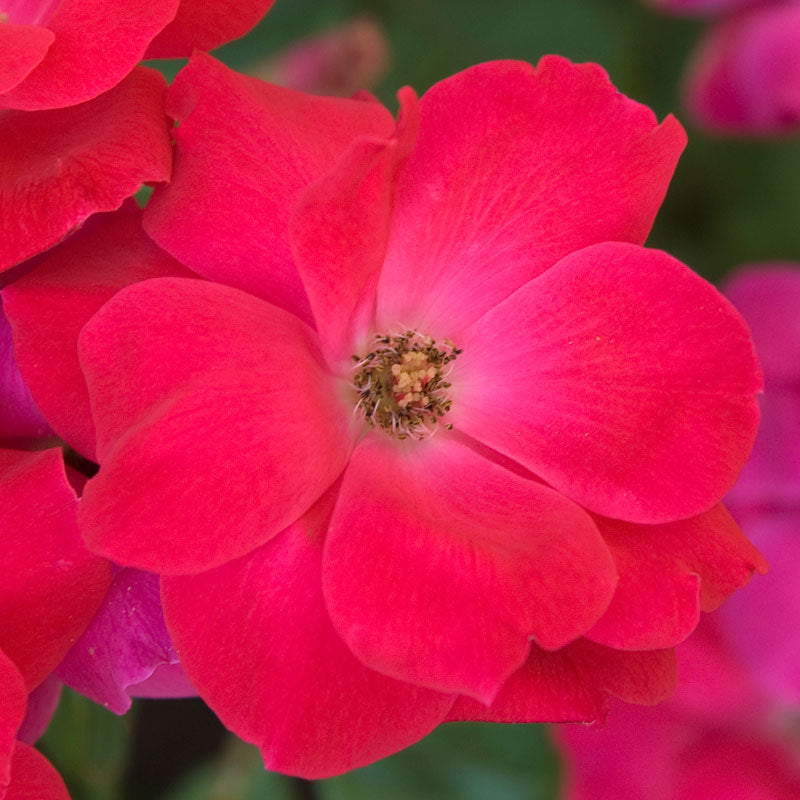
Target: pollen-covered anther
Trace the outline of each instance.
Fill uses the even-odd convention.
[[[365,356],[352,356],[355,361],[353,387],[359,396],[355,408],[362,413],[370,426],[383,428],[389,435],[399,439],[412,438],[420,439],[433,434],[450,408],[452,402],[447,391],[451,385],[447,380],[452,363],[461,351],[448,341],[440,343],[415,331],[407,331],[400,334],[375,336],[369,353]],[[444,423],[444,428],[451,429],[452,425]]]

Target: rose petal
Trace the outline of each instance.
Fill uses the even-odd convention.
[[[103,604],[81,636],[58,667],[56,673],[64,683],[117,714],[125,714],[131,706],[131,696],[128,689],[150,677],[160,664],[175,664],[179,660],[166,629],[160,602],[158,576],[132,569],[121,569],[116,574]]]
[[[17,733],[17,738],[21,741],[33,746],[45,732],[57,708],[61,695],[63,684],[55,675],[50,675],[28,696],[27,711],[24,719]]]
[[[26,686],[22,677],[13,662],[0,650],[0,793],[3,786],[7,785],[10,779],[11,769],[11,761],[15,745],[16,735],[25,715],[27,696]]]
[[[584,639],[580,639],[560,650],[550,653],[534,647],[524,666],[509,679],[488,708],[472,699],[460,696],[451,710],[448,720],[479,720],[497,722],[595,722],[605,720],[609,706],[609,694],[633,703],[652,706],[671,694],[675,687],[677,676],[674,650],[656,650],[644,652],[625,652],[597,645]]]
[[[419,139],[399,182],[389,247],[379,286],[378,321],[425,330],[446,322],[451,337],[525,283],[574,251],[603,240],[644,243],[686,140],[682,127],[670,116],[659,126],[651,110],[619,94],[602,69],[593,64],[575,65],[560,57],[545,56],[536,68],[522,62],[504,61],[478,65],[436,84],[420,101],[421,122]]]
[[[18,742],[15,748],[12,765],[11,783],[3,796],[3,800],[70,800],[67,790],[61,777],[47,759],[37,751],[26,744]]]
[[[51,30],[33,25],[20,25],[6,22],[0,25],[0,52],[4,53],[0,66],[0,95],[15,87],[41,62],[55,38]],[[2,97],[0,97],[0,107],[2,104]]]
[[[4,303],[0,307],[0,439],[6,447],[13,447],[15,442],[23,443],[27,440],[46,436],[50,431],[49,426],[36,405],[19,371],[14,355],[11,329],[4,313]]]
[[[302,190],[330,170],[352,141],[363,134],[389,138],[395,125],[389,113],[379,103],[312,96],[277,87],[233,72],[209,56],[196,54],[170,87],[168,111],[180,124],[175,132],[176,163],[170,184],[155,191],[145,215],[145,229],[163,248],[202,276],[243,289],[297,314],[307,322],[312,320],[308,302],[292,259],[288,230],[289,216]]]
[[[4,576],[0,591],[0,645],[23,675],[29,689],[35,688],[55,667],[86,626],[104,597],[110,581],[110,567],[104,560],[90,554],[83,545],[77,523],[77,498],[67,482],[60,450],[54,449],[34,453],[0,450],[0,527],[4,536],[4,546],[0,554],[0,567]]]
[[[187,672],[200,693],[228,728],[261,748],[267,768],[308,778],[324,778],[364,765],[410,745],[432,730],[445,716],[454,698],[388,678],[363,666],[347,649],[331,626],[322,597],[320,582],[321,541],[336,491],[329,492],[303,519],[254,553],[212,571],[195,576],[161,579],[165,616]]]
[[[514,475],[452,440],[394,442],[379,433],[360,442],[346,471],[325,547],[323,586],[334,626],[362,662],[386,674],[443,691],[467,694],[489,703],[504,680],[526,660],[531,638],[550,650],[558,648],[585,632],[606,608],[617,580],[610,556],[592,521],[582,510],[544,486]]]
[[[302,193],[291,222],[292,241],[296,263],[306,291],[323,347],[329,355],[329,362],[345,361],[353,354],[359,340],[363,342],[370,332],[374,310],[376,285],[385,253],[397,174],[413,146],[418,126],[417,100],[411,89],[400,92],[401,118],[393,138],[361,137],[354,142],[334,169]]]
[[[170,174],[171,150],[163,107],[165,82],[158,72],[139,66],[129,77],[97,99],[70,108],[36,112],[0,111],[0,140],[3,144],[0,171],[0,271],[52,246],[93,213],[116,209],[145,182],[165,181]]]
[[[194,50],[210,50],[247,33],[269,10],[275,0],[181,0],[176,16],[149,46],[146,58],[174,58],[191,56]]]
[[[117,562],[161,573],[178,574],[206,569],[253,550],[302,515],[343,470],[353,442],[352,417],[340,398],[340,386],[320,365],[313,332],[293,315],[235,289],[198,280],[163,278],[128,286],[116,295],[88,323],[80,336],[80,349],[97,429],[101,470],[84,490],[81,513],[84,536],[95,550],[112,555]]]
[[[592,511],[633,522],[658,523],[699,514],[714,505],[732,485],[751,449],[758,422],[756,395],[762,381],[745,322],[714,288],[667,254],[617,242],[589,247],[566,258],[485,315],[456,343],[464,349],[453,370],[454,402],[450,417],[455,426],[532,470],[559,491]]]
[[[14,330],[17,361],[30,389],[58,434],[84,456],[95,460],[95,433],[85,381],[78,359],[77,340],[79,332],[97,310],[120,289],[129,284],[160,276],[188,276],[192,274],[154,244],[141,228],[141,212],[132,199],[116,212],[94,216],[81,230],[45,256],[35,269],[3,289],[3,303]]]
[[[732,593],[746,584],[755,570],[766,572],[766,562],[748,541],[722,505],[717,505],[705,514],[685,520],[660,525],[646,526],[597,517],[595,521],[613,556],[620,578],[615,594],[605,614],[587,635],[591,640],[615,648],[627,650],[642,650],[671,647],[685,640],[698,623],[700,611],[713,611]]]
[[[0,95],[0,107],[29,110],[40,110],[70,106],[90,100],[113,88],[128,75],[142,58],[150,41],[175,16],[178,0],[61,0],[56,6],[53,14],[41,22],[42,30],[50,34],[52,43],[37,66],[16,87]]]

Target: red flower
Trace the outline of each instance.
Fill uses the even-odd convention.
[[[22,372],[53,427],[102,464],[83,496],[82,520],[90,546],[120,562],[160,572],[166,620],[191,680],[228,726],[260,745],[271,768],[317,777],[350,769],[408,745],[448,718],[593,719],[603,715],[608,691],[636,702],[655,702],[669,692],[674,678],[671,647],[693,628],[700,608],[714,607],[762,562],[718,504],[746,458],[755,433],[760,376],[745,325],[717,291],[669,256],[642,247],[685,140],[672,117],[659,126],[650,111],[617,93],[601,69],[548,57],[537,67],[507,61],[475,67],[435,86],[419,101],[406,89],[398,128],[378,103],[307,96],[237,76],[201,55],[175,80],[168,105],[177,120],[175,169],[170,186],[157,190],[144,222],[157,243],[205,279],[190,278],[151,245],[145,272],[124,248],[142,246],[132,218],[115,215],[103,224],[132,226],[115,259],[102,258],[102,231],[85,231],[5,292]],[[60,352],[70,357],[54,382],[41,379]],[[74,355],[74,338],[87,319],[79,340],[88,402]],[[85,411],[74,423],[63,386]]]
[[[0,108],[39,110],[74,105],[91,99],[110,89],[126,77],[141,59],[189,56],[194,49],[209,50],[246,33],[268,10],[274,0],[100,0],[5,0],[0,20]]]

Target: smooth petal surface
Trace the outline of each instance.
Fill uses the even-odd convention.
[[[138,570],[122,568],[115,576],[105,600],[85,631],[57,668],[57,674],[67,685],[117,714],[124,714],[130,708],[131,699],[129,688],[149,678],[160,664],[175,664],[178,660],[165,626],[160,600],[158,577]]]
[[[61,777],[47,759],[37,751],[24,743],[18,742],[15,748],[12,765],[11,783],[2,800],[71,800]]]
[[[9,783],[11,771],[11,761],[15,745],[16,735],[25,715],[27,692],[24,680],[13,663],[4,653],[0,650],[0,790]]]
[[[53,33],[48,29],[32,25],[19,25],[6,22],[0,25],[0,51],[4,55],[0,64],[0,107],[2,103],[2,94],[16,86],[41,62],[55,38]]]
[[[767,3],[722,21],[708,33],[689,64],[684,94],[687,108],[698,124],[713,131],[742,134],[773,135],[798,129],[800,125],[800,59],[796,56],[800,50],[800,6],[795,2],[782,3]]]
[[[670,116],[660,126],[650,110],[620,94],[597,64],[574,65],[560,57],[546,56],[535,69],[523,62],[504,61],[478,65],[437,84],[420,99],[420,137],[399,181],[391,237],[379,287],[378,326],[401,325],[428,331],[446,324],[451,338],[501,300],[568,254],[597,242],[613,240],[644,243],[686,140],[682,127]]]
[[[146,58],[174,58],[191,56],[194,50],[211,50],[227,42],[242,36],[255,26],[273,4],[274,0],[181,0],[176,16],[149,46]]]
[[[86,457],[95,460],[95,433],[85,381],[78,359],[77,339],[81,329],[101,306],[124,286],[156,277],[193,275],[153,243],[141,228],[141,212],[131,199],[118,211],[92,217],[81,230],[43,257],[37,267],[2,290],[3,304],[13,325],[17,362],[28,386],[56,432],[75,449]]]
[[[50,432],[49,426],[36,405],[19,371],[14,354],[11,329],[3,310],[5,305],[0,305],[0,439],[7,448],[15,443],[44,436]]]
[[[299,518],[342,472],[352,445],[351,415],[340,397],[341,387],[320,365],[314,333],[293,315],[233,288],[198,280],[163,278],[125,287],[94,316],[81,333],[80,349],[98,435],[99,474],[87,484],[80,509],[84,534],[91,547],[122,563],[161,573],[179,574],[207,569],[250,551]]]
[[[151,40],[175,15],[179,0],[61,0],[52,15],[42,23],[42,30],[49,34],[52,42],[40,62],[16,87],[0,95],[0,107],[33,110],[59,108],[85,102],[112,88],[126,77],[142,58]]]
[[[323,581],[325,596],[334,626],[361,661],[385,674],[442,691],[462,693],[490,703],[502,683],[526,660],[531,639],[553,650],[582,635],[607,607],[617,579],[610,556],[589,515],[545,486],[514,475],[449,438],[399,443],[377,432],[360,442],[346,471],[325,546]]]
[[[116,209],[145,182],[165,181],[170,175],[171,151],[164,106],[165,81],[158,72],[139,66],[131,75],[113,89],[96,99],[71,108],[37,112],[0,111],[0,230],[0,271],[52,246],[92,214]]]
[[[333,490],[300,521],[254,553],[212,571],[196,576],[162,579],[162,594],[167,622],[186,669],[201,694],[228,728],[261,748],[267,769],[313,778],[323,778],[362,766],[416,742],[443,720],[454,698],[386,677],[365,667],[353,656],[331,627],[320,588],[321,540],[335,495]]]
[[[727,300],[710,285],[668,254],[621,243],[593,246],[568,257],[485,315],[456,343],[464,349],[453,371],[454,403],[449,417],[455,426],[525,466],[571,499],[603,515],[635,522],[658,523],[699,514],[714,505],[732,485],[751,450],[758,423],[757,391],[762,387],[760,373],[746,325]]]
[[[291,221],[292,242],[296,263],[308,297],[322,345],[332,362],[346,362],[368,335],[373,318],[376,286],[386,250],[397,173],[413,148],[419,122],[416,96],[409,88],[400,93],[401,109],[398,129],[392,138],[361,137],[354,142],[333,170],[303,192]]]
[[[3,532],[4,545],[0,555],[0,567],[4,576],[0,589],[0,647],[14,662],[24,677],[29,690],[35,688],[55,667],[86,626],[103,599],[110,581],[110,566],[103,560],[90,554],[83,545],[77,523],[77,499],[66,479],[60,450],[54,449],[34,453],[0,450],[0,528]]]
[[[613,556],[620,579],[609,608],[587,637],[606,646],[627,650],[644,650],[671,647],[683,641],[695,628],[701,611],[713,611],[732,593],[746,584],[754,570],[766,573],[766,563],[723,507],[719,505],[701,516],[662,525],[646,526],[597,517],[595,521]]]
[[[644,652],[624,652],[599,646],[582,638],[556,652],[547,652],[534,647],[524,666],[506,682],[489,708],[469,698],[461,697],[455,703],[448,720],[475,720],[510,723],[531,722],[590,722],[603,721],[608,713],[609,694],[640,705],[655,705],[673,692],[677,677],[674,650],[656,650]]]
[[[180,124],[175,132],[176,152],[175,166],[170,184],[155,191],[145,215],[145,228],[158,244],[196,272],[208,278],[240,288],[294,312],[308,322],[312,321],[309,305],[292,259],[288,229],[290,215],[302,190],[329,171],[356,137],[366,135],[388,138],[395,127],[390,113],[378,103],[311,96],[274,86],[233,72],[209,56],[196,54],[170,87],[168,111]]]

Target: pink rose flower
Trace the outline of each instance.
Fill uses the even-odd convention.
[[[726,284],[725,291],[749,323],[764,368],[765,390],[762,400],[762,423],[751,458],[728,499],[739,522],[770,561],[770,574],[743,592],[730,609],[721,614],[719,623],[738,659],[750,670],[752,679],[782,707],[800,713],[800,634],[785,621],[800,618],[800,410],[800,263],[773,263],[740,268]]]
[[[169,255],[145,241],[135,212],[117,212],[65,244],[4,292],[23,374],[52,427],[101,468],[85,489],[81,522],[90,547],[126,565],[159,573],[166,622],[190,679],[227,726],[261,748],[272,769],[318,778],[360,766],[409,745],[448,719],[591,720],[604,716],[609,693],[643,704],[662,700],[675,682],[671,648],[763,562],[719,504],[746,459],[755,435],[760,374],[746,327],[731,305],[708,284],[667,254],[642,248],[686,138],[681,128],[619,94],[600,68],[548,57],[536,68],[512,61],[481,65],[437,84],[420,99],[403,89],[399,124],[377,102],[307,96],[238,75],[203,55],[195,56],[170,89],[168,109],[177,121],[175,171],[145,211],[144,228]]]
[[[142,58],[187,57],[196,49],[208,50],[247,33],[268,10],[274,0],[100,0],[4,0],[0,23],[0,108],[38,110],[75,105],[94,98],[113,87],[127,76]]]
[[[349,97],[361,90],[372,89],[386,73],[389,60],[389,46],[382,28],[370,17],[361,17],[316,35],[299,40],[269,60],[249,70],[253,75],[296,90],[345,97]]]

